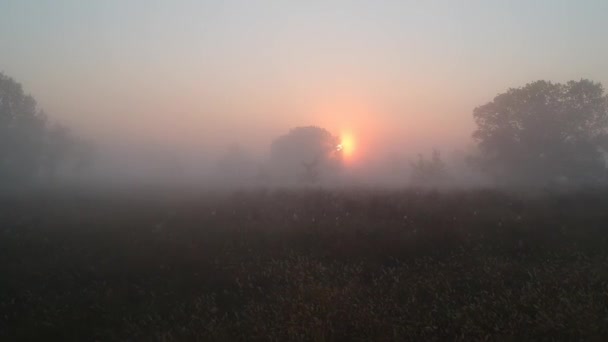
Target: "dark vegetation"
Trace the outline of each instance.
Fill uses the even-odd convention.
[[[53,180],[58,173],[74,173],[80,171],[92,162],[93,146],[88,142],[72,134],[68,128],[56,122],[51,122],[44,111],[38,107],[36,101],[32,96],[25,93],[21,84],[0,72],[0,191],[4,191],[8,188],[14,189],[26,184],[36,183],[42,180]]]
[[[545,185],[557,182],[576,185],[606,183],[608,174],[606,170],[606,155],[608,151],[608,96],[604,91],[602,84],[583,79],[562,84],[543,81],[537,81],[518,88],[512,88],[498,95],[490,102],[474,109],[473,114],[477,128],[472,137],[478,144],[479,154],[471,158],[472,164],[494,177],[495,181],[505,184]]]
[[[288,178],[286,180],[297,181],[304,183],[316,183],[321,179],[330,177],[335,174],[340,170],[342,162],[342,151],[337,149],[340,143],[340,139],[324,129],[316,126],[310,126],[306,127],[298,127],[293,129],[288,133],[278,138],[271,144],[269,166],[273,171],[270,175],[273,179]]]
[[[515,339],[608,339],[608,191],[599,190],[564,193],[544,191],[526,195],[493,191],[463,191],[459,192],[354,190],[328,191],[311,189],[296,191],[282,190],[216,194],[155,192],[111,193],[70,191],[0,196],[0,340],[8,340],[278,340],[462,340],[509,337]]]

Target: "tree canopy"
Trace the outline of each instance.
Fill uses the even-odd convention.
[[[84,160],[88,157],[90,146],[72,136],[67,128],[58,124],[49,125],[46,114],[38,108],[35,100],[32,96],[25,94],[22,85],[0,72],[0,185],[14,184],[32,180],[44,174],[53,175],[57,167],[69,161],[74,163],[74,167],[80,167]]]
[[[270,162],[273,173],[279,178],[295,180],[312,183],[316,182],[327,176],[333,174],[340,169],[342,162],[342,156],[338,148],[340,142],[339,138],[322,128],[314,126],[300,127],[292,129],[289,133],[278,138],[272,143],[271,148]]]
[[[604,154],[608,145],[608,99],[601,84],[584,79],[579,81],[571,81],[564,84],[544,81],[537,81],[518,88],[513,88],[504,93],[498,95],[490,102],[474,109],[473,114],[478,129],[472,135],[478,144],[480,155],[474,160],[479,166],[502,182],[524,182],[545,183],[560,180],[571,182],[593,182],[604,179],[606,172]]]

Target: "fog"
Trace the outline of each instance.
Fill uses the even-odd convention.
[[[445,3],[388,2],[384,4],[313,1],[302,4],[239,1],[154,4],[143,2],[90,4],[7,1],[0,6],[0,38],[3,48],[0,70],[33,97],[50,122],[69,127],[71,135],[90,144],[89,161],[75,173],[67,166],[54,171],[54,179],[38,177],[37,182],[184,184],[221,187],[369,185],[391,187],[424,186],[488,186],[504,176],[491,175],[472,161],[492,138],[473,135],[484,123],[475,120],[474,109],[493,101],[496,96],[543,79],[558,84],[584,79],[599,83],[608,81],[608,72],[604,65],[608,52],[600,33],[608,29],[600,13],[607,8],[601,1],[576,5],[518,1],[500,5],[482,2],[468,6]],[[283,159],[292,161],[290,166],[281,165],[272,154],[273,143],[293,129],[316,126],[335,138],[330,146],[316,147],[313,139],[284,153]],[[430,161],[437,150],[443,174],[433,181],[414,175]],[[306,149],[320,149],[340,162],[330,173],[317,164]],[[546,156],[563,148],[548,141],[530,143],[540,148],[535,157]],[[586,137],[602,153],[597,132]],[[350,151],[332,152],[348,138]],[[565,125],[563,136],[574,137]]]
[[[0,341],[400,341],[555,340],[608,341],[608,43],[608,1],[604,0],[375,0],[0,0]]]

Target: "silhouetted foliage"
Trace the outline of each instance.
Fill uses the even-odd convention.
[[[30,178],[37,173],[43,153],[42,149],[46,122],[44,113],[38,110],[34,98],[24,93],[20,84],[0,73],[0,183],[10,183],[18,180]]]
[[[563,84],[544,81],[537,81],[520,88],[510,89],[505,93],[497,95],[493,101],[476,108],[473,113],[477,128],[472,137],[479,143],[480,155],[473,161],[480,167],[501,182],[534,183],[542,184],[557,181],[566,181],[572,183],[583,183],[596,182],[604,179],[606,171],[602,149],[606,149],[608,126],[608,99],[601,84],[586,80],[579,80]]]
[[[293,129],[287,134],[278,138],[272,143],[271,150],[271,167],[275,174],[280,178],[285,178],[312,183],[319,181],[324,177],[334,173],[339,170],[342,163],[342,154],[337,148],[340,142],[338,137],[334,136],[325,129],[313,126],[307,127],[300,127]]]
[[[0,341],[91,341],[168,341],[411,341],[548,340],[605,341],[607,336],[608,245],[606,230],[608,193],[604,190],[553,193],[546,191],[530,196],[490,191],[457,191],[449,192],[400,190],[384,191],[367,189],[275,191],[264,189],[221,194],[203,193],[169,197],[166,191],[76,192],[66,190],[26,197],[10,197],[0,191],[0,205],[11,209],[0,214]]]
[[[36,100],[31,96],[24,93],[22,86],[11,78],[0,73],[0,185],[17,184],[29,181],[45,174],[51,178],[59,166],[70,165],[74,168],[81,168],[86,164],[85,160],[89,159],[91,154],[91,146],[73,136],[66,127],[57,124],[49,125],[43,111],[37,108]]]

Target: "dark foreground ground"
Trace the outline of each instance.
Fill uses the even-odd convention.
[[[295,191],[254,191],[226,194],[140,192],[136,194],[118,193],[51,192],[18,196],[0,195],[0,340],[65,340],[84,341],[131,340],[135,341],[206,340],[414,340],[419,341],[451,339],[608,339],[608,191],[585,191],[568,194],[542,193],[527,196],[489,191],[432,192],[351,190],[345,191]]]

